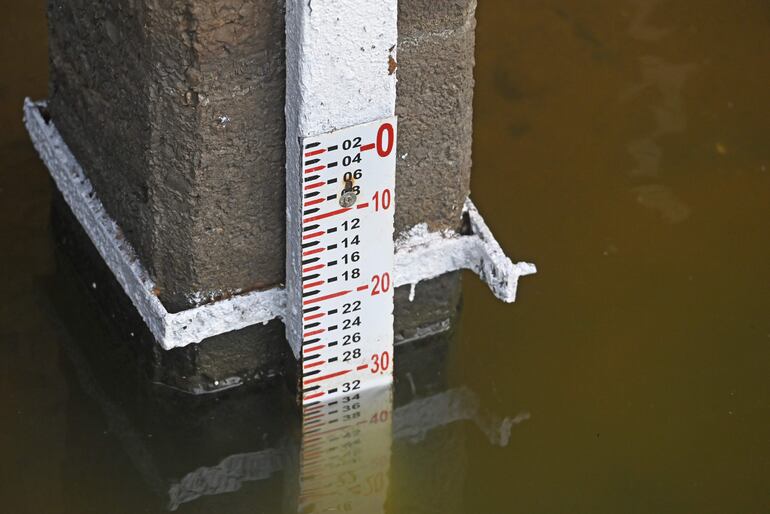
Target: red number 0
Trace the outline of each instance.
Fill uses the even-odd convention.
[[[376,140],[376,144],[377,152],[380,157],[387,157],[393,149],[395,141],[393,126],[389,123],[385,123],[379,127]],[[383,141],[385,133],[387,133],[387,145],[386,147]]]
[[[386,293],[390,290],[391,282],[389,273],[384,273],[381,275],[374,275],[372,278],[373,285],[372,292],[372,296],[378,295],[381,293]]]

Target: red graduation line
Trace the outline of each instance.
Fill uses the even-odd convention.
[[[359,209],[362,209],[368,207],[369,205],[369,203],[367,202],[365,203],[360,204],[356,207]]]
[[[321,247],[322,248],[318,248],[311,250],[310,250],[303,252],[302,256],[307,256],[311,255],[325,251],[325,248]]]
[[[303,302],[303,305],[307,305],[342,296],[351,292],[351,290],[346,290],[316,298],[312,298]]]
[[[326,152],[326,149],[322,149],[324,148],[320,149],[304,153],[305,157],[311,157],[317,155],[319,155]]]
[[[337,372],[322,376],[309,379],[304,381],[304,384],[309,384],[318,382],[339,376],[344,375],[350,372],[352,370],[343,370]]]
[[[326,184],[324,183],[326,182],[320,181],[319,182],[315,182],[307,185],[305,185],[304,190],[308,190],[321,187]]]
[[[325,329],[321,328],[321,329],[314,330],[306,333],[302,336],[305,338],[313,336],[325,332]]]
[[[318,231],[320,232],[309,233],[311,234],[304,235],[302,239],[305,240],[311,239],[325,234],[327,232],[323,231]],[[319,267],[323,267],[323,265],[318,265]],[[305,271],[303,268],[303,272]]]
[[[369,288],[369,285],[367,284],[365,285],[360,286],[355,290],[359,291],[363,291]]]
[[[324,392],[318,392],[320,393],[315,393],[304,397],[304,400],[308,400],[316,398],[321,396],[325,394]]]
[[[303,285],[303,289],[305,289],[315,287],[323,284],[326,282],[323,280],[319,280],[321,281],[318,281],[306,284]]]
[[[302,455],[302,459],[306,465],[308,463],[316,464],[320,464],[323,460],[324,454],[322,449],[315,450],[314,448],[313,452],[318,452],[317,456],[315,453],[309,457],[306,457],[304,453]],[[312,428],[316,428],[317,425],[312,427]],[[307,473],[303,475],[303,476],[307,476]],[[321,459],[321,461],[318,460]],[[308,451],[310,450],[305,450]]]
[[[316,205],[325,201],[325,199],[323,198],[319,198],[304,203],[304,207],[313,206],[311,205]]]
[[[302,269],[302,273],[306,273],[312,271],[325,267],[325,264],[317,264],[319,265],[315,265],[307,267]]]
[[[303,369],[306,369],[318,366],[323,364],[327,362],[325,361],[317,361],[305,365],[304,364]],[[319,414],[320,417],[323,414]]]
[[[344,213],[350,210],[350,208],[344,208],[318,215],[303,219],[303,222],[306,223],[323,219],[339,214]]]
[[[371,150],[375,148],[375,144],[374,143],[370,143],[370,144],[363,145],[361,148],[361,151],[366,151]]]
[[[328,491],[324,492],[324,489],[315,490],[315,488],[312,492],[308,492],[303,490],[299,498],[300,503],[311,502],[316,501],[320,498],[325,496],[329,496],[333,494],[338,494]],[[315,477],[311,475],[311,478],[315,478]],[[330,486],[323,486],[328,488]]]
[[[314,433],[313,435],[315,436],[319,436],[327,434],[335,431],[348,429],[351,427],[348,425],[341,425],[334,428],[328,429],[324,431]],[[362,423],[366,423],[365,419]]]
[[[317,319],[326,315],[325,313],[320,313],[316,314],[309,316],[303,318],[303,321],[310,321],[316,319]]]
[[[303,480],[307,477],[314,477],[316,472],[320,471],[323,467],[323,462],[315,462],[310,464],[302,466],[303,470]]]
[[[326,168],[326,165],[320,165],[315,167],[306,169],[304,172],[307,173],[311,173],[313,172],[320,171]]]
[[[324,348],[326,346],[322,344],[321,345],[313,346],[314,347],[305,348],[303,351],[303,353],[311,353],[314,351],[316,351]]]

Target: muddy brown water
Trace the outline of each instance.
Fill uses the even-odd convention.
[[[465,277],[462,320],[445,369],[447,390],[460,392],[476,409],[474,414],[394,437],[382,512],[528,512],[770,513],[770,168],[770,5],[761,0],[620,0],[566,1],[484,0],[479,5],[473,196],[504,248],[515,258],[538,263],[539,274],[521,280],[519,302],[500,305],[474,276]],[[21,99],[46,97],[46,28],[43,2],[4,2],[0,24],[0,309],[0,513],[164,512],[170,506],[168,492],[185,473],[222,464],[204,448],[181,456],[173,451],[179,441],[158,422],[150,433],[144,415],[106,398],[64,349],[74,333],[98,329],[51,306],[68,304],[72,313],[90,308],[83,298],[60,285],[48,217],[51,185],[21,126]],[[287,463],[266,478],[238,482],[233,491],[177,504],[179,512],[290,512],[294,473]],[[285,421],[266,417],[252,433],[214,429],[208,437],[224,445],[242,437],[268,448],[262,435]],[[509,439],[495,441],[494,430],[506,416],[512,422]],[[277,438],[273,446],[291,454],[292,444]]]

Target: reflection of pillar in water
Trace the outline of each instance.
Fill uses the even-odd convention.
[[[303,407],[302,444],[300,454],[299,497],[298,512],[336,512],[383,513],[388,489],[388,477],[390,465],[392,418],[392,388],[388,386],[360,391],[329,402],[319,402]]]

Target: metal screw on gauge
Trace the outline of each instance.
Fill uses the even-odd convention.
[[[355,192],[351,190],[347,191],[343,191],[340,197],[339,202],[342,207],[347,208],[353,206],[357,200],[357,196]]]

